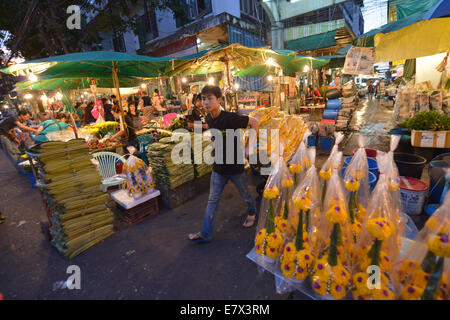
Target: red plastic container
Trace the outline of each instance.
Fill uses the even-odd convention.
[[[371,149],[367,148],[365,149],[367,157],[374,158],[376,158],[377,154],[377,150],[375,149]],[[354,149],[353,152],[354,155],[356,153],[358,149]]]

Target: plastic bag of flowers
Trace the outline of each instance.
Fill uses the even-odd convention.
[[[443,203],[427,221],[424,227],[418,234],[415,240],[410,246],[405,254],[395,264],[395,279],[398,286],[397,294],[400,299],[411,300],[449,300],[450,252],[449,238],[450,230],[450,193],[448,193]]]
[[[344,135],[340,132],[335,132],[335,142],[333,147],[327,160],[322,167],[320,171],[320,176],[323,181],[322,188],[322,198],[321,196],[322,207],[324,204],[325,197],[327,190],[328,180],[331,178],[333,169],[332,162],[332,160],[335,156],[338,151],[338,146],[340,142],[344,139]],[[339,166],[340,168],[340,163]]]
[[[147,167],[144,161],[133,155],[137,150],[133,147],[129,147],[127,148],[130,153],[130,155],[123,167],[122,171],[125,176],[125,179],[122,183],[122,189],[127,190],[129,196],[136,199],[146,194],[153,192],[156,185],[154,182],[152,174],[152,167]]]
[[[305,132],[304,137],[300,145],[288,163],[288,168],[294,179],[294,187],[295,189],[304,176],[306,172],[311,166],[311,161],[308,156],[307,151],[307,145],[305,142],[311,134],[309,130]]]
[[[284,246],[283,253],[280,260],[281,264],[281,271],[285,277],[295,282],[304,280],[312,271],[314,264],[314,257],[315,247],[318,228],[318,222],[320,219],[320,184],[316,168],[314,164],[316,149],[311,147],[308,151],[308,159],[311,159],[312,166],[307,171],[303,180],[297,187],[292,196],[293,208],[290,212],[289,219],[290,224],[294,227],[294,235],[288,240],[289,242]]]
[[[320,233],[317,239],[317,245],[316,256],[312,276],[312,287],[319,295],[323,295],[327,298],[342,299],[349,293],[351,276],[350,272],[351,268],[347,253],[348,244],[352,244],[347,214],[348,211],[343,183],[338,171],[342,157],[342,152],[338,152],[334,154],[333,163],[333,168],[325,198],[324,205],[324,209],[319,224],[319,229]]]
[[[344,184],[346,191],[348,207],[348,212],[350,220],[354,243],[356,243],[360,232],[360,228],[368,203],[370,194],[369,187],[369,175],[368,162],[365,149],[364,147],[366,140],[363,136],[359,136],[358,143],[359,147],[357,151],[353,156],[351,161],[345,170],[344,177]]]
[[[293,179],[287,168],[283,158],[279,156],[272,156],[272,162],[273,168],[266,183],[260,209],[260,216],[257,233],[255,241],[255,247],[257,255],[257,262],[263,266],[273,265],[277,260],[281,254],[286,237],[293,233],[293,229],[289,225],[288,220],[290,197],[290,190],[293,186]]]
[[[367,211],[358,240],[352,255],[354,276],[353,274],[353,295],[355,299],[362,300],[393,300],[395,297],[393,290],[394,288],[393,283],[392,262],[396,260],[400,251],[401,245],[401,233],[403,221],[400,216],[398,211],[394,204],[394,199],[386,181],[385,169],[389,160],[389,156],[385,154],[381,153],[377,155],[377,160],[380,165],[380,176],[376,186],[372,194]],[[374,279],[375,283],[371,280],[367,281],[369,276],[374,270],[380,278]]]

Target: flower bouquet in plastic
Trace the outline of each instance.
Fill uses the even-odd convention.
[[[448,300],[449,296],[450,256],[449,233],[450,235],[450,193],[448,193],[442,205],[427,221],[424,227],[418,234],[415,240],[410,246],[406,254],[395,265],[397,279],[399,288],[398,293],[400,299],[411,300]]]
[[[385,170],[388,156],[381,153],[377,156],[377,160],[380,165],[380,177],[371,197],[366,216],[363,221],[363,225],[353,257],[354,262],[353,291],[354,298],[360,300],[390,300],[394,299],[393,284],[392,263],[397,257],[400,251],[401,245],[401,230],[403,230],[403,220],[400,215],[386,181]],[[374,270],[379,274],[379,279],[374,279],[376,283],[368,282],[368,273]]]
[[[369,175],[368,162],[365,149],[365,138],[360,135],[358,142],[359,148],[352,158],[351,161],[345,170],[344,177],[344,185],[346,189],[348,207],[352,233],[354,242],[357,242],[361,227],[361,223],[364,217],[368,203],[370,194],[369,193]]]
[[[288,168],[294,179],[294,187],[295,189],[302,179],[309,167],[311,167],[311,161],[308,156],[307,151],[307,146],[305,142],[311,133],[309,130],[305,132],[304,137],[300,145],[288,163]]]
[[[322,167],[319,173],[320,177],[323,181],[322,192],[322,198],[321,196],[322,206],[323,206],[327,190],[328,182],[332,175],[333,168],[332,164],[332,160],[335,156],[338,151],[338,146],[340,142],[344,139],[344,135],[340,132],[335,132],[335,142],[333,147],[327,160]]]
[[[134,147],[129,147],[128,149],[131,155],[123,166],[123,174],[125,175],[125,179],[122,184],[122,189],[127,190],[129,196],[136,199],[146,194],[153,192],[156,185],[154,182],[152,174],[152,168],[146,166],[145,162],[139,158],[133,155],[136,150]]]
[[[274,157],[272,162],[273,167],[264,189],[260,212],[261,215],[258,224],[258,229],[255,241],[255,246],[258,262],[265,264],[273,264],[280,255],[283,248],[284,242],[286,237],[293,232],[288,223],[289,203],[290,203],[289,190],[293,185],[293,179],[288,170],[282,157]]]
[[[351,271],[350,260],[347,255],[347,246],[353,244],[350,238],[350,234],[347,211],[348,212],[343,183],[338,172],[338,168],[342,159],[342,152],[336,152],[332,160],[333,168],[331,176],[329,180],[329,187],[325,195],[324,208],[319,227],[320,234],[317,239],[317,251],[312,278],[312,285],[314,290],[320,295],[327,296],[336,299],[341,299],[346,296],[350,288]]]
[[[305,279],[311,272],[314,264],[315,238],[317,234],[318,221],[320,220],[320,185],[316,168],[314,165],[315,157],[315,148],[308,149],[308,159],[311,159],[312,165],[306,173],[304,178],[292,195],[293,209],[290,213],[289,221],[294,227],[295,232],[290,242],[285,245],[281,259],[281,270],[284,276],[295,281],[300,281]]]

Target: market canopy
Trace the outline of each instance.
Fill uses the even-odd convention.
[[[300,38],[295,40],[287,41],[286,44],[286,48],[292,50],[299,52],[314,50],[322,48],[332,47],[338,45],[335,39],[337,30],[330,31],[307,37]]]
[[[450,18],[442,18],[450,15],[450,5],[448,0],[441,0],[429,9],[421,12],[417,12],[397,21],[391,22],[364,34],[354,40],[353,45],[361,47],[375,47],[376,62],[389,61],[414,58],[431,55],[447,51],[450,49]]]
[[[79,77],[77,78],[59,78],[41,79],[37,81],[26,81],[18,82],[16,86],[24,90],[65,90],[88,89],[90,88],[92,78],[83,78]],[[139,78],[125,77],[118,77],[119,81],[119,87],[124,88],[136,87],[140,85],[144,80]],[[95,78],[96,86],[100,88],[114,88],[115,86],[110,75],[109,78]]]
[[[22,63],[13,65],[0,71],[17,76],[33,73],[39,76],[58,77],[98,77],[105,78],[112,75],[113,67],[117,68],[117,73],[122,76],[139,77],[156,77],[162,74],[168,65],[172,63],[170,58],[158,58],[127,53],[104,51],[87,52],[73,53],[29,61]]]
[[[173,65],[169,65],[166,75],[179,75],[202,74],[226,71],[228,63],[230,72],[236,76],[263,76],[271,72],[274,66],[266,65],[269,58],[273,59],[274,64],[282,68],[285,74],[301,71],[305,65],[311,63],[311,58],[307,57],[298,57],[294,51],[286,50],[274,50],[268,47],[258,48],[252,48],[243,46],[239,44],[232,44],[228,46],[223,46],[196,54],[174,59]],[[322,61],[317,59],[313,59],[313,66],[325,65],[328,61]]]

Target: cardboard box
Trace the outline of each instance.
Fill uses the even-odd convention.
[[[411,145],[415,147],[432,148],[450,148],[450,131],[426,131],[412,130],[411,135]]]

